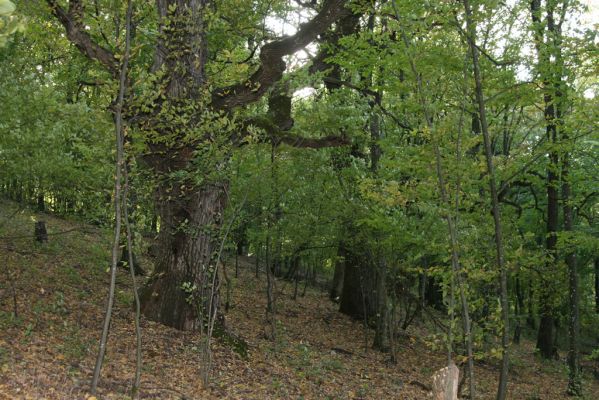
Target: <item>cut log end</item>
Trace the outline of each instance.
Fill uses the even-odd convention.
[[[433,382],[432,391],[434,400],[457,400],[459,377],[459,369],[452,360],[450,365],[437,371],[433,376]]]

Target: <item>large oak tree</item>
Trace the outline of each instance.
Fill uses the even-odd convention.
[[[248,60],[254,61],[246,77],[233,84],[218,87],[218,76],[207,74],[208,61],[216,59],[219,51],[226,51],[211,42],[213,21],[220,5],[218,1],[202,0],[157,0],[154,7],[157,29],[155,37],[153,60],[148,70],[151,99],[141,94],[130,78],[126,115],[130,126],[140,132],[145,146],[139,159],[151,170],[156,183],[155,205],[161,224],[159,239],[160,251],[152,278],[142,293],[142,312],[148,318],[182,330],[194,329],[201,319],[197,308],[189,302],[189,294],[182,289],[184,283],[198,292],[192,294],[203,305],[198,309],[206,316],[213,312],[218,303],[218,278],[216,270],[218,233],[227,199],[227,178],[219,172],[225,169],[231,150],[242,141],[250,123],[234,123],[235,111],[259,100],[282,78],[286,69],[285,56],[291,55],[313,42],[337,21],[351,14],[346,0],[323,0],[320,5],[304,4],[312,10],[313,17],[301,25],[294,35],[261,40]],[[51,12],[64,27],[68,38],[85,56],[98,62],[116,79],[119,68],[118,53],[94,38],[87,25],[88,9],[94,8],[98,17],[97,4],[86,4],[81,0],[69,0],[66,6],[55,0],[46,0]],[[283,132],[290,127],[275,123],[260,126],[266,128],[273,143],[287,143],[295,146],[315,148],[345,144],[344,138],[329,137],[300,140]]]

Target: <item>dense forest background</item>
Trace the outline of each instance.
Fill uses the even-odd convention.
[[[409,357],[408,344],[430,353],[431,365],[460,368],[459,397],[530,399],[597,396],[599,366],[599,69],[596,3],[563,0],[463,1],[360,0],[282,1],[277,0],[21,1],[0,0],[0,255],[6,259],[0,290],[2,339],[0,350],[0,394],[17,399],[26,390],[15,357],[35,332],[42,341],[54,336],[39,321],[52,314],[75,336],[69,323],[100,341],[97,354],[83,338],[68,357],[82,393],[111,398],[166,398],[167,394],[147,394],[152,354],[167,352],[155,333],[162,331],[193,344],[190,359],[203,392],[182,394],[171,390],[168,396],[259,398],[421,398],[438,389],[428,370],[410,379],[420,394],[404,393],[392,378]],[[260,331],[255,349],[280,354],[299,339],[291,358],[305,361],[321,352],[353,357],[351,367],[331,366],[278,383],[286,387],[356,367],[354,358],[364,351],[364,364],[385,369],[372,392],[350,388],[318,392],[328,381],[284,394],[279,387],[243,394],[224,365],[249,360],[255,331]],[[128,386],[101,383],[105,353],[112,372],[119,357],[110,356],[111,340],[128,341],[136,366],[129,361]],[[555,367],[550,393],[528,393],[538,365]],[[300,335],[322,330],[333,341],[322,348],[309,348]],[[39,300],[53,285],[51,305],[36,311]],[[49,398],[69,398],[67,381]],[[93,303],[93,318],[80,316],[85,302]],[[259,304],[258,314],[242,308]]]

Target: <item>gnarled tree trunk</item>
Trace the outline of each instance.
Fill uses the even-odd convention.
[[[198,317],[211,315],[217,304],[218,284],[214,254],[220,220],[225,203],[225,186],[220,178],[209,177],[215,170],[222,171],[232,148],[237,144],[240,138],[211,124],[227,117],[234,109],[243,107],[260,99],[282,78],[286,68],[284,57],[302,49],[328,30],[331,25],[350,14],[346,0],[325,0],[321,2],[318,13],[301,25],[294,35],[280,37],[261,46],[257,60],[258,65],[249,76],[229,86],[213,88],[205,71],[209,57],[210,21],[215,8],[212,0],[156,0],[157,24],[154,59],[149,72],[154,75],[153,86],[148,92],[131,84],[126,108],[129,121],[138,130],[148,134],[142,139],[150,150],[143,155],[158,183],[157,209],[161,224],[160,251],[154,274],[142,293],[142,311],[147,318],[181,329],[190,329],[199,325]],[[66,36],[87,58],[97,61],[114,78],[119,77],[119,57],[111,49],[95,41],[85,20],[85,7],[82,0],[69,0],[67,9],[56,0],[46,0],[50,11],[65,29]],[[270,132],[273,144],[287,143],[297,147],[316,148],[347,145],[347,140],[341,137],[299,138],[285,134],[285,128],[280,126]],[[193,184],[197,175],[202,175],[207,183]],[[189,301],[190,294],[195,298],[192,306]],[[213,159],[202,158],[201,153]],[[210,51],[221,51],[216,47]]]
[[[212,185],[197,189],[175,200],[161,201],[159,195],[158,204],[159,215],[162,223],[159,239],[160,254],[157,260],[154,273],[149,283],[142,291],[142,312],[147,318],[181,330],[187,330],[197,328],[200,321],[215,311],[219,303],[217,285],[215,250],[217,250],[218,232],[221,222],[220,218],[225,205],[224,185]],[[184,284],[190,289],[184,291]]]

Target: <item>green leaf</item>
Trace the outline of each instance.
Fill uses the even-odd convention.
[[[0,0],[0,16],[8,16],[12,14],[16,9],[16,8],[15,4],[8,0]]]

